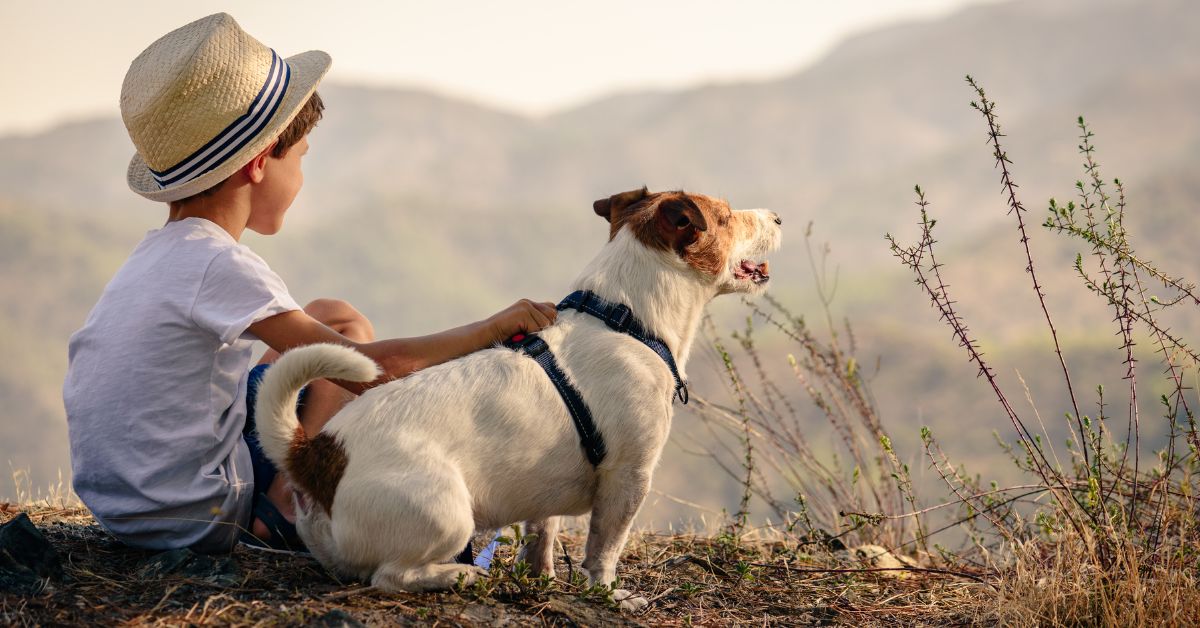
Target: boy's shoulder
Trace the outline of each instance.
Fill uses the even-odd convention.
[[[290,295],[285,283],[259,255],[236,240],[215,223],[199,218],[186,218],[149,232],[109,283],[89,319],[108,320],[118,325],[133,311],[142,319],[177,320],[181,323],[192,323],[208,330],[228,343],[244,330],[238,328],[243,318],[252,317],[267,304],[286,309],[301,309]]]
[[[129,262],[134,262],[160,269],[165,268],[175,272],[184,270],[203,271],[213,266],[243,266],[255,271],[271,272],[267,262],[247,246],[237,241],[217,224],[202,218],[186,218],[167,223],[164,227],[148,232],[143,240],[130,256]]]
[[[72,335],[71,346],[109,347],[115,351],[131,338],[152,335],[168,347],[185,341],[199,332],[222,344],[231,344],[239,340],[249,326],[264,317],[302,308],[291,296],[284,281],[263,259],[215,224],[199,218],[188,218],[149,232],[106,286],[81,329]]]

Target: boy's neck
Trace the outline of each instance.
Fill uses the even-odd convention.
[[[228,181],[222,187],[210,195],[197,197],[185,203],[171,203],[167,223],[173,222],[193,217],[207,220],[214,223],[231,235],[235,241],[239,241],[247,226],[251,209],[248,194],[239,194],[240,186],[229,185],[233,181]]]

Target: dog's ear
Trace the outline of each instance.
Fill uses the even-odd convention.
[[[660,232],[680,250],[696,241],[699,237],[699,233],[707,231],[707,222],[703,213],[693,200],[685,195],[681,194],[661,201],[656,209],[656,217]]]
[[[649,194],[647,187],[643,186],[642,188],[616,194],[604,199],[596,200],[593,204],[594,212],[612,223],[612,217],[626,208],[646,198]]]

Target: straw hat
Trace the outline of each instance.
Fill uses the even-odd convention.
[[[133,61],[123,82],[120,103],[123,120],[137,151],[129,163],[127,181],[133,191],[153,201],[171,202],[196,194],[227,178],[268,146],[280,135],[306,102],[332,63],[329,55],[321,51],[309,51],[284,59],[242,30],[230,14],[217,13],[178,28],[153,43]]]

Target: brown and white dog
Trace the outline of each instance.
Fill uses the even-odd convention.
[[[294,412],[299,388],[317,377],[368,382],[378,375],[374,362],[349,348],[319,344],[290,351],[269,370],[260,389],[257,412],[261,442],[268,457],[289,474],[297,492],[298,533],[317,559],[332,571],[365,579],[383,590],[449,589],[461,577],[470,583],[481,570],[447,562],[464,547],[473,532],[527,520],[536,538],[525,552],[534,573],[554,575],[553,550],[558,515],[592,514],[583,564],[591,584],[613,585],[619,556],[669,434],[675,381],[666,363],[650,348],[589,315],[566,309],[555,324],[539,332],[588,405],[609,452],[596,468],[588,462],[563,401],[542,368],[525,354],[501,347],[480,351],[371,389],[349,404],[312,438],[305,437]],[[781,221],[776,213],[760,209],[733,211],[724,200],[681,192],[649,193],[644,187],[594,202],[594,211],[610,222],[610,240],[576,279],[571,290],[590,290],[608,301],[628,305],[649,331],[666,343],[683,371],[706,304],[718,294],[762,292],[770,276],[763,256],[780,245]],[[613,593],[624,609],[641,608],[647,600],[619,589]]]

